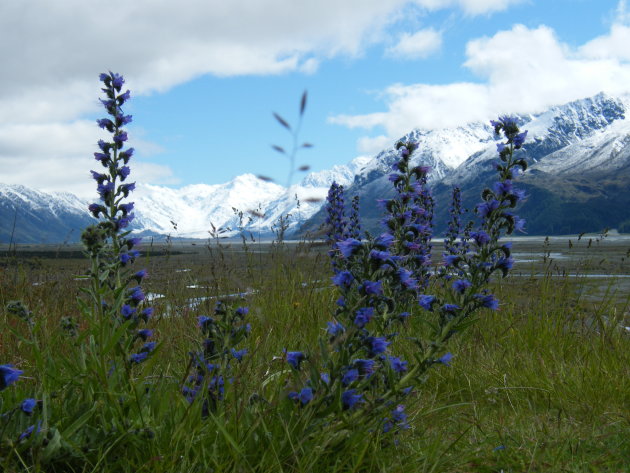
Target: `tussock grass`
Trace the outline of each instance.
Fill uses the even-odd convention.
[[[129,409],[127,422],[116,425],[111,420],[122,418],[115,398],[109,406],[91,405],[88,391],[98,385],[89,380],[68,376],[82,360],[73,359],[75,339],[65,337],[59,327],[62,316],[76,317],[80,331],[87,323],[78,316],[76,301],[82,281],[74,278],[85,270],[86,260],[60,258],[32,263],[8,259],[0,270],[0,302],[3,308],[11,300],[21,300],[33,311],[37,324],[32,328],[4,311],[0,316],[0,362],[16,364],[26,376],[1,394],[4,411],[29,396],[44,400],[44,422],[55,427],[74,455],[46,456],[46,449],[29,458],[29,449],[18,451],[4,443],[0,463],[4,471],[98,471],[169,472],[250,471],[527,472],[621,472],[630,470],[630,335],[625,329],[630,298],[613,282],[599,281],[597,288],[586,278],[567,275],[552,266],[522,267],[525,276],[495,281],[493,291],[502,302],[499,312],[480,312],[477,323],[452,340],[449,350],[455,355],[450,366],[436,367],[407,405],[412,429],[400,433],[395,442],[384,442],[376,435],[350,430],[309,435],[309,419],[304,415],[280,415],[286,394],[279,382],[284,366],[278,358],[284,349],[308,349],[323,332],[338,296],[329,284],[329,263],[322,251],[308,247],[249,247],[248,252],[236,246],[219,250],[198,249],[194,254],[147,252],[137,266],[147,266],[151,277],[143,283],[147,291],[165,296],[155,300],[156,316],[151,323],[160,345],[155,356],[141,369],[137,384],[151,390],[150,401],[139,413]],[[252,332],[247,343],[250,353],[240,366],[226,409],[200,422],[200,406],[188,404],[178,392],[187,370],[188,352],[199,346],[196,317],[210,312],[217,296],[245,291]],[[84,425],[93,425],[90,451],[83,451],[75,434]],[[426,329],[418,316],[404,328],[412,334]],[[403,343],[397,352],[409,358],[411,348]],[[191,308],[190,298],[205,298]]]

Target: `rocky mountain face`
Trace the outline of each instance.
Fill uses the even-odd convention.
[[[528,138],[521,151],[531,167],[519,180],[529,197],[518,214],[527,219],[527,233],[534,235],[559,234],[599,231],[607,227],[630,233],[630,118],[626,118],[630,109],[630,96],[615,97],[600,95],[551,108],[543,113],[516,117],[522,130],[528,130]],[[283,227],[287,235],[317,234],[325,216],[321,207],[329,186],[335,181],[346,188],[347,202],[356,194],[361,197],[361,214],[365,229],[379,232],[381,212],[375,201],[393,194],[388,178],[396,158],[393,142],[390,147],[371,157],[359,157],[347,164],[307,175],[301,183],[288,189],[246,174],[220,185],[196,184],[177,189],[139,184],[133,195],[137,216],[132,225],[134,231],[141,234],[187,238],[207,238],[220,228],[223,236],[234,236],[243,231],[267,238]],[[451,192],[454,185],[461,188],[465,207],[472,209],[478,201],[482,189],[495,180],[496,139],[489,124],[474,123],[463,127],[435,130],[413,130],[400,140],[417,140],[421,147],[413,154],[412,162],[432,167],[429,180],[436,200],[436,235],[445,228]],[[47,243],[79,240],[81,229],[94,221],[87,211],[88,202],[69,194],[46,193],[20,186],[0,185],[0,242]]]
[[[533,235],[565,234],[600,231],[605,228],[615,228],[622,232],[630,232],[630,118],[626,118],[630,105],[630,97],[614,97],[600,95],[558,106],[536,115],[516,116],[522,130],[528,130],[527,140],[521,152],[531,166],[519,180],[519,186],[525,189],[529,197],[517,212],[527,220],[527,233]],[[416,130],[401,138],[401,141],[416,140],[421,145],[412,158],[413,163],[432,166],[430,181],[436,202],[435,234],[440,234],[446,227],[453,186],[461,187],[464,207],[472,210],[479,201],[482,190],[496,180],[497,141],[489,124],[472,124],[466,127],[425,132]],[[393,196],[393,190],[386,179],[396,155],[393,146],[377,155],[374,162],[367,163],[366,171],[357,175],[353,183],[346,188],[347,199],[359,194],[362,202],[361,215],[366,229],[376,233],[380,228],[381,209],[372,204],[376,199]],[[313,232],[325,218],[323,209],[301,226],[303,232]]]

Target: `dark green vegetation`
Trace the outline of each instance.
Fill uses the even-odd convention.
[[[395,444],[349,429],[336,436],[308,436],[308,419],[298,416],[290,424],[272,408],[285,401],[285,392],[260,392],[271,404],[262,404],[258,412],[243,408],[255,386],[283,371],[282,348],[305,349],[321,334],[333,310],[337,292],[329,285],[330,269],[324,247],[307,244],[283,245],[180,246],[147,248],[135,266],[147,268],[151,277],[143,282],[144,292],[165,296],[154,299],[156,315],[150,324],[160,345],[154,357],[137,371],[138,385],[155,386],[155,396],[141,418],[129,418],[126,425],[107,425],[108,433],[93,429],[92,449],[81,456],[56,458],[64,443],[79,442],[72,434],[83,423],[98,425],[101,406],[81,405],[82,389],[92,385],[89,380],[77,380],[69,387],[63,374],[71,371],[74,339],[60,327],[65,316],[76,320],[79,334],[85,327],[75,303],[89,262],[56,248],[32,248],[31,258],[12,251],[0,258],[0,363],[13,363],[26,374],[15,385],[2,392],[3,411],[31,396],[44,401],[44,416],[59,435],[31,440],[1,445],[0,469],[8,472],[26,470],[22,465],[35,465],[27,471],[190,472],[225,471],[309,471],[558,472],[627,471],[630,466],[630,334],[624,327],[629,325],[629,240],[585,236],[580,239],[518,240],[513,249],[517,265],[507,280],[495,279],[492,290],[502,302],[499,312],[480,312],[478,322],[452,341],[449,349],[454,355],[451,365],[437,368],[407,404],[411,429],[400,433]],[[245,292],[253,331],[246,343],[251,353],[239,367],[237,392],[245,393],[220,415],[198,423],[199,407],[191,407],[176,391],[187,370],[188,354],[199,342],[196,316],[210,314],[217,296]],[[11,300],[20,300],[33,312],[34,328],[4,309]],[[405,329],[414,334],[426,330],[418,314]],[[56,392],[76,388],[76,399],[62,404]],[[404,357],[411,348],[402,346],[398,353]],[[35,449],[35,442],[46,441],[45,448]]]

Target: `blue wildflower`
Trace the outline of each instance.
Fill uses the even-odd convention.
[[[28,415],[32,415],[37,404],[37,400],[31,398],[24,400],[20,405],[20,410],[24,413]]]
[[[357,310],[356,315],[354,320],[354,324],[359,328],[363,328],[371,319],[374,313],[374,309],[371,307],[365,307]]]
[[[299,401],[304,405],[308,404],[313,398],[313,392],[312,388],[308,387],[304,387],[300,392],[298,396]]]
[[[355,359],[353,364],[359,371],[361,375],[369,377],[375,370],[375,361],[371,359]]]
[[[153,336],[153,330],[147,329],[140,329],[142,330],[138,330],[137,334],[138,338],[142,339],[144,342]]]
[[[344,326],[340,323],[336,321],[332,321],[334,322],[329,322],[327,323],[328,327],[327,329],[327,333],[333,337],[336,337],[342,334],[345,330]]]
[[[374,295],[378,296],[383,294],[382,286],[382,282],[378,281],[372,282],[374,281],[365,280],[361,286],[361,290],[367,295]]]
[[[437,300],[435,296],[431,295],[421,295],[419,298],[419,305],[424,309],[429,311],[433,311],[433,306]]]
[[[362,244],[360,241],[353,238],[349,238],[338,242],[336,244],[337,249],[341,252],[342,256],[346,259],[350,258],[352,255]]]
[[[374,244],[377,247],[383,249],[387,249],[393,245],[394,241],[394,236],[389,233],[383,233],[375,239]]]
[[[123,317],[123,318],[128,319],[136,312],[136,309],[127,304],[123,304],[121,308],[121,313]]]
[[[236,350],[235,348],[231,348],[231,352],[232,356],[240,362],[243,358],[248,352],[249,351],[245,348],[246,349]]]
[[[41,421],[38,421],[37,424],[29,426],[25,431],[21,433],[18,439],[20,441],[26,438],[28,438],[32,435],[34,431],[37,433],[41,432]]]
[[[141,353],[136,353],[131,355],[130,358],[130,362],[132,363],[139,364],[145,361],[148,357],[148,352],[139,352]]]
[[[211,325],[214,321],[215,320],[211,317],[207,316],[199,316],[198,319],[198,326],[203,330],[201,331],[206,331]]]
[[[295,351],[287,351],[286,354],[286,359],[287,361],[294,369],[299,370],[300,368],[301,362],[305,360],[306,358],[305,354],[303,352]]]
[[[398,357],[394,357],[390,356],[388,359],[390,363],[390,365],[393,371],[400,373],[405,372],[407,369],[408,362],[403,360]]]
[[[458,279],[452,283],[452,287],[455,291],[461,293],[459,294],[463,294],[466,290],[472,286],[472,284],[469,280],[465,279]]]
[[[349,288],[354,280],[354,278],[351,272],[346,270],[342,270],[344,271],[340,271],[331,278],[333,283],[337,286],[344,288]]]
[[[499,301],[492,295],[476,294],[475,296],[480,302],[482,306],[483,307],[488,308],[492,310],[498,310],[499,306]]]
[[[347,370],[344,374],[341,381],[344,386],[346,386],[357,380],[359,377],[359,370],[355,368],[354,368]]]
[[[355,407],[358,403],[363,402],[363,396],[360,394],[356,394],[356,389],[351,389],[342,393],[342,402],[344,409],[351,409]]]
[[[370,356],[375,356],[379,354],[383,353],[387,350],[387,346],[390,344],[385,337],[375,337],[367,337],[366,340],[368,344],[369,348]]]
[[[449,352],[447,353],[441,357],[435,360],[435,363],[438,363],[443,364],[447,366],[450,366],[450,361],[451,361],[453,357],[452,353]]]

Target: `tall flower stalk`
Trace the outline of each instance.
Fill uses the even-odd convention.
[[[122,106],[130,99],[130,91],[121,92],[125,81],[121,75],[112,72],[100,75],[105,98],[99,99],[109,116],[97,120],[98,126],[111,134],[110,141],[98,140],[99,151],[94,153],[94,158],[103,167],[102,172],[90,171],[96,183],[100,202],[91,204],[88,210],[101,222],[87,228],[82,235],[82,240],[92,261],[90,276],[91,286],[88,292],[92,300],[92,308],[86,312],[96,317],[94,326],[98,327],[97,344],[100,349],[107,345],[106,340],[113,334],[125,333],[114,344],[117,348],[117,355],[124,358],[127,369],[146,360],[155,347],[155,342],[148,341],[153,335],[152,330],[139,328],[140,324],[148,322],[153,313],[153,309],[144,305],[145,295],[140,284],[147,274],[145,270],[133,271],[130,266],[140,256],[137,248],[141,239],[130,236],[129,226],[134,217],[134,202],[126,202],[136,183],[127,181],[130,174],[129,164],[134,152],[134,148],[125,148],[129,136],[123,127],[132,122],[132,116],[124,114]],[[118,366],[111,358],[107,363]],[[126,329],[120,332],[115,329],[122,326]]]

